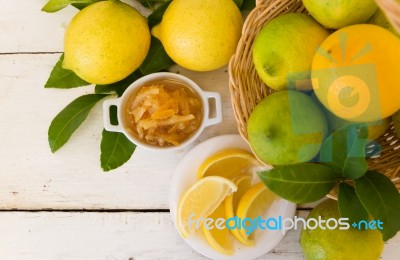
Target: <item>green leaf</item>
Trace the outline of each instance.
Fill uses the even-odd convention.
[[[59,60],[51,72],[49,77],[45,85],[45,88],[60,88],[65,89],[72,88],[89,85],[92,84],[85,81],[78,77],[75,73],[70,70],[63,69],[62,66],[63,61],[64,57],[64,54],[62,54]]]
[[[243,0],[233,0],[239,9],[241,9],[243,2]]]
[[[170,1],[166,1],[157,8],[153,13],[148,16],[148,23],[150,27],[153,27],[161,22],[163,16],[166,10],[172,1],[173,0],[168,0]]]
[[[275,193],[285,199],[297,203],[306,203],[316,201],[327,195],[337,182],[336,176],[332,169],[327,166],[321,164],[305,163],[300,164],[281,166],[268,171],[260,172],[259,176],[268,188]]]
[[[400,195],[395,185],[384,175],[376,171],[368,171],[362,178],[355,180],[355,189],[358,196],[363,205],[371,216],[377,221],[379,220],[383,222],[383,227],[382,231],[384,242],[395,236],[400,229]]]
[[[345,218],[349,218],[349,223],[354,223],[359,221],[364,220],[368,221],[368,214],[357,195],[353,187],[346,183],[340,183],[339,187],[338,198],[338,204],[341,217]]]
[[[117,168],[121,166],[128,161],[131,157],[136,147],[123,133],[109,132],[104,129],[102,134],[101,149],[101,156],[100,160],[102,169],[106,172]]]
[[[144,61],[140,67],[140,70],[143,75],[146,75],[152,73],[157,72],[166,68],[174,64],[173,60],[169,57],[164,48],[162,44],[156,37],[152,36],[150,49],[148,54]]]
[[[95,93],[98,94],[112,94],[116,93],[120,98],[124,92],[132,83],[138,79],[143,76],[139,71],[136,71],[124,79],[118,82],[112,84],[104,85],[96,85],[95,88]]]
[[[96,103],[108,95],[94,94],[88,94],[90,95],[85,95],[78,98],[72,102],[59,113],[53,120],[49,128],[48,133],[48,139],[51,150],[54,153],[66,143],[75,131],[82,123],[87,117],[90,111]]]
[[[88,4],[72,4],[72,6],[80,10],[81,10],[91,4],[92,3]]]
[[[320,161],[325,163],[342,176],[352,179],[356,179],[362,177],[368,169],[368,165],[365,158],[366,155],[365,148],[368,143],[367,136],[367,129],[358,125],[347,125],[347,126],[340,128],[325,140],[321,147],[320,154]]]
[[[167,2],[172,1],[170,0],[139,0],[140,3],[144,6],[153,10],[159,5],[164,3]]]
[[[254,9],[256,5],[256,1],[254,0],[243,0],[243,2],[241,6],[241,10],[250,10]]]
[[[69,0],[50,0],[50,1],[46,3],[46,5],[40,10],[50,13],[56,12],[66,7],[70,4]]]
[[[128,161],[134,152],[136,145],[129,141],[129,140],[125,135],[121,133],[109,132],[103,129],[101,145],[101,155],[100,160],[102,169],[106,172],[117,168],[121,166]],[[116,107],[112,105],[110,113],[110,120],[113,125],[118,125],[117,111]]]
[[[79,9],[81,9],[87,6],[96,2],[102,1],[104,0],[51,0],[42,8],[42,12],[43,11],[50,13],[56,12],[66,7],[71,4],[75,6]]]

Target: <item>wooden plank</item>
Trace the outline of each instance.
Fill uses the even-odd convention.
[[[0,258],[6,259],[132,259],[207,259],[191,249],[179,236],[172,223],[169,213],[79,213],[45,212],[35,213],[11,212],[7,213],[3,212],[0,215],[0,229],[5,236],[0,245]],[[289,232],[281,244],[276,247],[273,252],[267,255],[268,259],[301,259],[301,250],[298,243],[298,232]]]
[[[92,86],[67,90],[47,89],[42,88],[53,66],[59,58],[59,54],[36,55],[0,55],[0,180],[0,209],[97,209],[101,208],[112,209],[168,209],[168,184],[172,173],[185,152],[153,153],[138,149],[128,163],[122,167],[109,173],[103,173],[99,165],[101,130],[102,132],[102,112],[100,106],[96,106],[87,120],[66,145],[55,154],[51,154],[47,141],[47,131],[51,121],[58,112],[75,98],[83,94],[92,92]],[[224,123],[206,129],[197,142],[198,143],[214,136],[237,132],[229,97],[227,81],[228,76],[225,69],[207,73],[195,73],[173,66],[172,71],[187,75],[199,84],[203,89],[222,93],[224,112]]]
[[[74,15],[78,12],[74,7],[68,7],[56,13],[47,13],[40,11],[48,0],[15,0],[11,1],[5,0],[0,0],[0,53],[38,52],[63,52],[63,38],[65,29]],[[128,0],[124,1],[134,6],[146,16],[150,12],[144,8],[134,0]]]
[[[0,243],[0,258],[7,259],[129,259],[206,259],[191,249],[179,236],[172,223],[169,213],[89,213],[45,212],[0,212],[0,230],[2,230],[3,238]],[[300,230],[291,230],[277,247],[260,259],[303,259],[302,251],[298,242]],[[382,259],[393,260],[398,258],[398,245],[400,241],[399,235],[386,244]],[[308,212],[300,210],[299,215],[305,217]]]

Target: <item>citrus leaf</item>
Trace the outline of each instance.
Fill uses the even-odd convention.
[[[342,176],[352,179],[356,179],[362,177],[366,172],[368,168],[368,165],[365,158],[366,155],[365,148],[368,143],[367,136],[367,128],[359,125],[347,125],[344,127],[340,128],[327,138],[324,142],[321,147],[319,160],[329,166]]]
[[[51,0],[46,3],[46,5],[41,10],[49,13],[53,13],[58,11],[66,7],[71,4],[75,6],[76,5],[78,9],[81,9],[86,6],[92,4],[96,2],[102,1],[104,0]]]
[[[349,218],[349,222],[352,223],[358,222],[362,220],[368,220],[368,214],[357,195],[353,187],[346,183],[340,183],[339,187],[338,198],[338,204],[341,217],[345,218]]]
[[[250,10],[254,9],[256,5],[256,1],[254,0],[243,0],[243,2],[241,6],[241,10]]]
[[[136,145],[129,141],[129,140],[123,133],[110,132],[104,129],[103,129],[101,145],[101,155],[100,160],[102,169],[106,172],[117,168],[121,166],[128,161],[134,152]],[[117,111],[116,107],[112,105],[110,112],[110,120],[113,125],[118,125]]]
[[[170,1],[166,1],[163,3],[154,11],[148,17],[148,23],[150,28],[153,27],[161,22],[163,16],[166,10],[172,1],[173,0],[168,0]]]
[[[70,4],[69,0],[49,0],[51,1],[47,2],[45,6],[43,6],[41,10],[45,12],[51,13],[56,12],[66,7]]]
[[[171,1],[172,0],[139,0],[140,3],[144,6],[153,10],[160,4],[164,4],[163,3]]]
[[[151,39],[151,44],[149,52],[147,56],[144,61],[140,67],[140,72],[144,75],[160,71],[174,64],[172,60],[168,55],[165,50],[162,44],[156,37],[152,36]]]
[[[239,9],[241,9],[243,2],[243,0],[233,0]]]
[[[89,85],[92,84],[83,80],[76,75],[73,71],[64,69],[62,67],[63,60],[64,58],[64,54],[62,54],[59,60],[51,72],[50,76],[47,81],[45,85],[45,88],[60,88],[65,89],[72,88]]]
[[[134,72],[124,79],[118,82],[106,85],[96,85],[95,88],[95,93],[98,94],[112,94],[116,93],[120,98],[124,92],[132,83],[138,79],[143,76],[139,71]]]
[[[101,145],[101,155],[100,160],[102,169],[106,172],[117,168],[121,166],[128,161],[131,157],[136,147],[123,133],[109,132],[103,129]]]
[[[281,166],[268,171],[260,172],[259,176],[268,188],[275,193],[285,199],[297,203],[306,203],[316,201],[327,195],[337,182],[337,178],[333,170],[327,166],[321,164],[305,163],[291,165]]]
[[[90,111],[95,104],[102,99],[108,95],[94,94],[89,94],[80,97],[76,99],[72,102],[59,113],[53,120],[49,128],[48,133],[48,139],[51,150],[54,153],[66,143],[75,131],[82,123],[87,117]]]
[[[78,9],[81,10],[86,7],[94,3],[102,1],[106,1],[104,0],[84,0],[80,1],[79,0],[75,1],[70,1],[73,2],[78,2],[80,3],[75,3],[71,5]],[[116,0],[118,1],[120,0]]]
[[[383,222],[383,227],[382,231],[384,242],[395,236],[400,229],[400,195],[395,185],[384,175],[376,171],[368,171],[362,178],[355,180],[355,190],[361,202],[371,216],[377,221],[379,220]]]

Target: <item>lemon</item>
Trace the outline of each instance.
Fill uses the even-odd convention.
[[[231,181],[225,178],[216,176],[204,177],[198,181],[185,192],[181,198],[178,206],[177,219],[178,228],[184,238],[190,234],[194,234],[196,230],[196,223],[202,224],[201,218],[207,218],[212,213],[213,213],[226,197],[237,190],[236,185]],[[193,222],[192,223],[188,222],[190,218]]]
[[[116,82],[123,79],[129,75],[140,66],[147,54],[150,46],[150,41],[151,35],[145,18],[135,9],[129,5],[118,1],[102,1],[86,7],[82,10],[73,18],[66,31],[64,39],[64,60],[62,64],[63,68],[71,70],[84,80],[91,83],[98,84],[108,84]]]
[[[343,28],[333,33],[321,44],[321,48],[314,57],[312,65],[312,83],[316,96],[327,109],[337,116],[348,121],[361,122],[372,122],[384,119],[390,116],[400,109],[400,86],[397,81],[400,74],[400,67],[397,63],[400,59],[400,39],[382,27],[369,24],[359,24]]]
[[[225,226],[223,229],[219,229],[216,227],[218,219],[226,219],[225,210],[225,204],[221,203],[218,207],[209,217],[214,220],[213,225],[211,225],[211,229],[206,228],[204,223],[202,227],[202,231],[208,243],[217,251],[223,254],[230,255],[234,254],[233,244],[233,240],[229,231]]]
[[[273,193],[261,182],[255,185],[248,190],[241,198],[238,205],[237,213],[237,217],[240,219],[250,218],[252,219],[264,216],[266,211],[275,199],[278,197]],[[245,228],[238,230],[246,245],[255,245],[254,236],[254,232],[247,234]],[[243,223],[248,227],[249,223]]]
[[[317,228],[315,229],[303,229],[300,236],[300,243],[306,258],[311,260],[342,260],[353,259],[374,260],[378,259],[382,252],[384,245],[381,233],[377,230],[359,230],[352,228],[348,230],[341,230],[338,228],[332,230]],[[339,219],[340,216],[337,202],[333,200],[326,200],[313,209],[307,218],[312,218],[325,220],[332,219]]]
[[[219,152],[206,159],[200,166],[197,173],[198,178],[201,178],[205,176],[221,176],[230,179],[248,172],[255,166],[260,166],[260,164],[254,156],[254,155],[245,150],[233,148],[231,149],[226,149]]]
[[[237,187],[238,187],[237,192],[234,193],[230,195],[226,198],[224,202],[225,208],[225,213],[226,219],[233,218],[235,217],[238,205],[241,198],[247,191],[251,186],[251,184],[253,176],[251,175],[241,175],[243,176],[239,176],[233,180]],[[248,242],[247,240],[243,238],[238,229],[234,228],[236,229],[231,229],[231,232],[238,241],[246,245],[250,245],[252,244],[247,244]]]
[[[161,41],[167,53],[176,63],[185,68],[196,71],[208,71],[217,69],[227,64],[230,58],[235,51],[236,47],[241,35],[242,21],[242,17],[238,8],[232,0],[173,0],[167,9],[160,24],[152,29],[152,34]]]

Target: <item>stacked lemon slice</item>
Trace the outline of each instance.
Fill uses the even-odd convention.
[[[275,195],[265,187],[264,183],[259,183],[252,186],[254,172],[262,166],[250,152],[240,149],[228,149],[219,152],[206,159],[198,169],[198,181],[184,193],[179,204],[177,218],[179,229],[184,238],[191,234],[195,234],[197,229],[201,229],[203,235],[207,241],[214,249],[223,254],[232,255],[234,251],[233,243],[235,238],[241,243],[247,246],[255,246],[254,233],[247,234],[245,229],[231,228],[216,228],[216,226],[221,225],[221,219],[226,220],[236,217],[240,219],[253,218],[264,215],[271,202],[275,199]],[[213,219],[208,224],[206,219]]]

